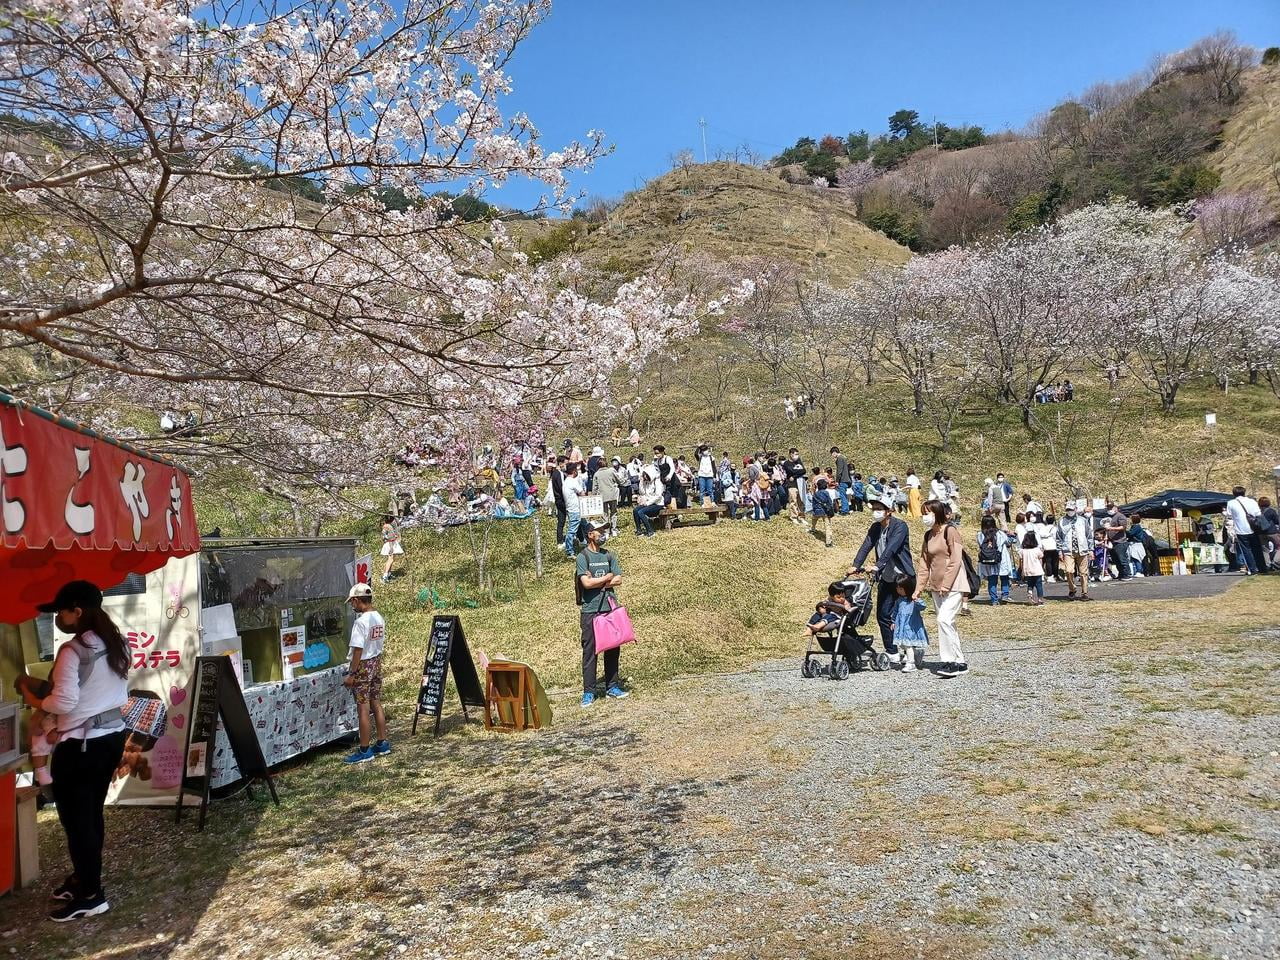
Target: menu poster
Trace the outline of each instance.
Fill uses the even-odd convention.
[[[282,667],[285,681],[294,679],[294,670],[302,668],[305,660],[306,636],[306,625],[300,625],[284,627],[280,632],[281,656]]]

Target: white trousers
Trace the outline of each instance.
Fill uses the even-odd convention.
[[[945,663],[961,663],[965,662],[958,631],[956,627],[956,620],[962,605],[964,594],[958,590],[944,592],[931,591],[937,611],[937,616],[940,660]]]

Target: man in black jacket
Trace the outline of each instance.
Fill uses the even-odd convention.
[[[567,522],[567,508],[563,491],[564,468],[566,463],[566,455],[557,455],[555,464],[549,471],[550,485],[555,505],[557,518],[556,535],[556,542],[561,544],[564,540],[565,526]]]
[[[791,448],[788,458],[781,463],[786,476],[786,485],[789,513],[793,523],[803,526],[806,509],[807,489],[806,491],[807,471],[797,448]]]
[[[893,657],[898,652],[893,640],[894,609],[896,604],[896,582],[901,576],[915,576],[909,541],[909,528],[906,522],[894,515],[894,504],[886,500],[874,501],[870,503],[873,522],[862,545],[856,555],[849,574],[865,572],[863,565],[872,549],[876,551],[875,569],[880,578],[876,597],[876,617],[885,651]]]

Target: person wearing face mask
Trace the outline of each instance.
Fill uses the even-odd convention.
[[[1091,513],[1080,513],[1075,503],[1069,502],[1065,505],[1063,517],[1056,523],[1055,537],[1061,568],[1065,574],[1068,590],[1067,600],[1091,600],[1088,594],[1090,558],[1092,553],[1093,529]]]
[[[931,591],[937,612],[940,664],[939,676],[950,678],[964,675],[969,671],[955,623],[966,595],[977,587],[969,583],[964,563],[964,542],[959,530],[949,522],[947,506],[937,499],[925,502],[921,522],[925,531],[920,555],[922,571],[912,598],[918,600],[925,590]]]
[[[897,603],[896,584],[901,579],[915,576],[915,569],[911,554],[908,524],[894,515],[894,503],[887,499],[871,502],[872,523],[849,571],[850,575],[864,572],[864,563],[872,550],[876,551],[875,569],[880,578],[877,588],[876,617],[885,651],[896,660],[898,655],[892,634],[895,607]]]
[[[57,628],[73,637],[59,648],[51,674],[52,688],[46,697],[38,698],[29,687],[22,692],[27,705],[57,716],[60,739],[52,755],[51,768],[54,797],[74,871],[52,894],[61,904],[48,915],[52,921],[67,922],[104,913],[110,908],[101,882],[104,827],[103,809],[112,777],[123,756],[126,734],[121,711],[127,700],[128,648],[120,630],[102,609],[102,591],[88,581],[71,581],[60,588],[52,602],[38,606],[42,612],[54,613]]]

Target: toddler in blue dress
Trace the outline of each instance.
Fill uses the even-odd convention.
[[[911,595],[915,592],[916,582],[914,578],[909,577],[897,582],[896,589],[898,597],[894,611],[893,640],[901,655],[903,672],[913,672],[922,666],[925,648],[928,644],[928,635],[922,616],[925,605],[924,600],[913,600]]]

